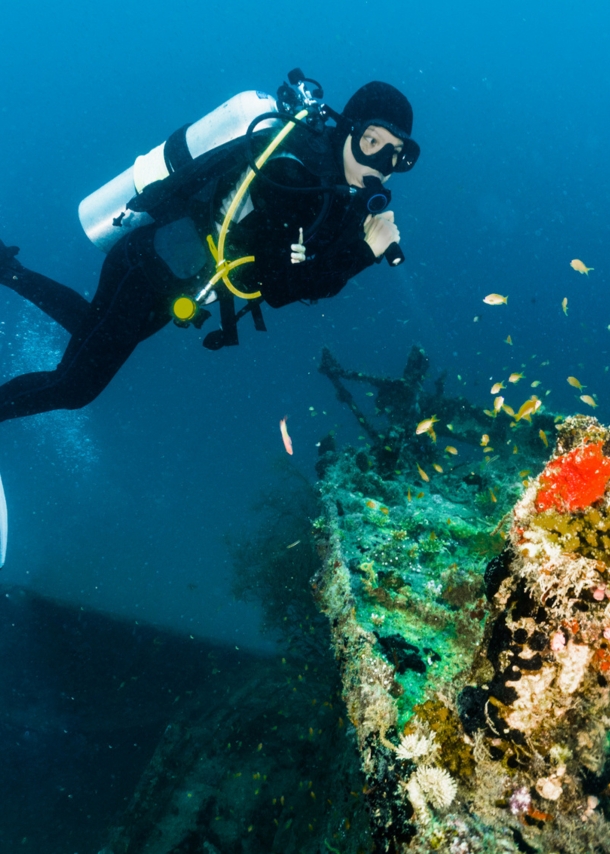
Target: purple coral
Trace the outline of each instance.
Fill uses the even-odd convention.
[[[512,794],[509,800],[509,804],[512,815],[518,815],[527,812],[531,803],[531,796],[529,791],[526,787],[522,787],[515,790]]]

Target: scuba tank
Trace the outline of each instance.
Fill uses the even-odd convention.
[[[147,154],[138,157],[132,166],[88,196],[80,203],[78,212],[81,224],[88,237],[98,248],[107,253],[117,241],[127,233],[143,225],[152,223],[153,219],[148,213],[129,210],[126,204],[150,184],[167,178],[170,174],[192,160],[245,136],[251,123],[260,115],[277,112],[277,103],[273,97],[264,93],[252,90],[238,94],[193,124],[181,128]],[[271,116],[257,123],[257,132],[273,127],[276,123]]]

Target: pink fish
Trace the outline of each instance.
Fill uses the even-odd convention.
[[[285,449],[288,454],[293,455],[293,447],[291,438],[288,433],[286,423],[287,417],[280,420],[280,429]]]

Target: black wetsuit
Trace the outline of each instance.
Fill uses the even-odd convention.
[[[194,166],[175,180],[176,194],[153,209],[155,223],[133,231],[116,243],[104,261],[97,291],[91,302],[69,288],[22,267],[16,260],[0,264],[0,281],[36,305],[68,331],[72,337],[56,369],[17,376],[0,387],[0,421],[57,409],[75,409],[85,406],[102,392],[139,343],[169,323],[171,302],[178,294],[192,292],[214,271],[210,257],[201,265],[201,255],[206,233],[217,234],[218,211],[225,196],[238,183],[246,165],[244,160],[225,174],[205,182]],[[257,176],[250,187],[252,211],[231,226],[225,255],[230,259],[252,254],[257,261],[241,268],[234,282],[244,290],[261,290],[264,300],[275,308],[300,300],[315,300],[337,294],[349,279],[377,260],[364,239],[361,210],[349,201],[349,195],[325,192],[305,194],[282,190]],[[287,156],[279,157],[265,165],[266,174],[282,185],[321,187],[345,183],[332,130],[316,138],[296,130]],[[308,260],[296,265],[290,264],[291,244],[297,242],[300,227],[304,228]],[[172,234],[182,228],[196,236],[190,246],[178,242],[171,248]]]

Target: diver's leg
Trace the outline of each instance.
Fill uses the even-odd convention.
[[[111,253],[105,261],[99,287],[80,328],[72,337],[61,361],[55,370],[21,375],[0,386],[0,421],[57,409],[79,409],[95,399],[108,384],[141,340],[150,334],[151,322],[156,317],[156,328],[160,328],[169,321],[169,313],[165,309],[165,304],[151,287],[140,266],[130,264],[126,252]]]
[[[0,283],[8,287],[34,304],[70,333],[74,334],[84,320],[90,305],[88,301],[74,290],[43,275],[24,268],[15,256],[18,251],[17,247],[6,247],[0,240]]]

